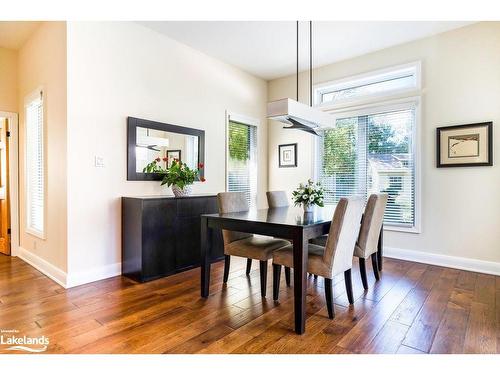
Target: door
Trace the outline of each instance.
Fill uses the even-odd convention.
[[[9,180],[9,145],[8,138],[9,134],[8,129],[8,118],[0,118],[0,253],[10,255],[10,218],[9,195],[9,188],[8,184]]]

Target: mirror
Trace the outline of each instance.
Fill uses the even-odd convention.
[[[164,168],[168,168],[174,158],[186,163],[191,168],[196,168],[198,164],[198,137],[191,135],[182,134],[141,127],[136,127],[136,173],[142,173],[145,166],[155,159],[158,158],[162,159],[161,166]],[[166,156],[168,158],[168,162],[163,161]]]
[[[160,180],[162,176],[152,173],[143,173],[144,167],[156,158],[162,159],[161,165],[163,168],[168,167],[173,159],[178,159],[182,162],[186,163],[190,168],[196,168],[199,163],[204,163],[204,131],[180,126],[129,117],[128,122],[128,180]],[[168,158],[168,161],[163,161],[164,158]],[[200,176],[203,177],[203,169]]]

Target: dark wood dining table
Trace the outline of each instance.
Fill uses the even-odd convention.
[[[223,214],[207,214],[201,215],[201,296],[205,298],[209,296],[211,253],[211,238],[213,231],[223,229],[256,234],[282,238],[291,240],[293,244],[293,276],[294,298],[295,330],[296,334],[304,334],[306,326],[306,299],[307,279],[308,243],[310,239],[318,237],[328,233],[335,208],[334,204],[323,208],[317,207],[310,213],[304,213],[301,207],[285,207],[269,209],[263,209]]]

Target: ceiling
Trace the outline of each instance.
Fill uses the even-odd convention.
[[[254,75],[268,80],[292,74],[296,71],[296,21],[147,21],[139,23],[216,58],[238,67]],[[412,21],[403,22],[395,21],[319,21],[313,23],[313,63],[315,67],[343,60],[464,26],[473,22],[442,21],[444,22]],[[308,22],[300,22],[300,48],[301,52],[300,71],[308,69],[309,29]]]
[[[40,22],[24,21],[0,21],[0,47],[11,49],[19,49],[29,37],[34,30],[39,26]]]

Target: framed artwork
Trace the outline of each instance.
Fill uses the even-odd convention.
[[[279,168],[292,167],[297,167],[297,143],[293,143],[295,144],[287,144],[279,145]]]
[[[182,161],[181,156],[181,150],[167,150],[166,155],[168,159],[168,163],[167,168],[168,168],[171,166],[173,159],[177,159],[180,161]]]
[[[493,166],[493,151],[492,122],[480,123],[437,128],[437,167],[455,167],[478,166]]]

